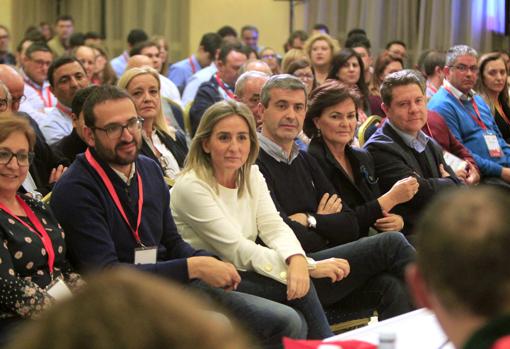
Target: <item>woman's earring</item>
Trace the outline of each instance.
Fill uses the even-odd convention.
[[[321,137],[321,132],[320,128],[317,128],[317,136],[320,137]]]

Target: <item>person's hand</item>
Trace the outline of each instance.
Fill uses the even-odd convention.
[[[58,181],[62,175],[67,169],[67,167],[62,166],[64,165],[60,165],[56,168],[53,168],[50,174],[49,181],[50,184],[52,184]]]
[[[501,177],[505,182],[510,183],[510,168],[506,167],[503,167],[501,175]]]
[[[332,282],[336,282],[341,280],[349,275],[350,271],[350,266],[347,260],[338,258],[328,258],[330,259],[321,260],[316,262],[317,264],[315,269],[310,271],[310,276],[314,278],[330,278]]]
[[[395,183],[389,191],[377,199],[382,210],[388,212],[395,206],[401,203],[411,200],[418,191],[419,187],[419,183],[415,176],[411,176],[400,180]]]
[[[298,223],[306,227],[308,227],[308,223],[307,216],[305,213],[296,213],[287,217],[289,218],[289,219]]]
[[[321,214],[324,215],[337,213],[341,211],[342,207],[342,201],[340,197],[336,194],[331,195],[327,193],[325,193],[321,199],[317,209],[317,214]]]
[[[442,178],[449,177],[450,175],[445,169],[443,165],[444,164],[440,164],[439,166],[439,170],[442,177]]]
[[[456,176],[465,184],[468,176],[468,170],[466,168],[462,168],[455,171]]]
[[[383,212],[384,216],[384,217],[380,218],[375,222],[374,227],[378,230],[383,232],[394,231],[401,231],[404,226],[404,222],[402,217],[400,215],[389,213]]]
[[[227,263],[208,256],[197,256],[195,257],[191,257],[187,259],[188,269],[188,274],[190,279],[197,278],[214,287],[223,288],[227,290],[235,290],[241,281],[241,278],[236,269],[231,263]]]
[[[469,185],[475,185],[479,183],[480,181],[480,174],[474,165],[470,163],[468,163],[468,174],[465,183]]]
[[[291,300],[301,298],[305,296],[308,292],[310,287],[310,278],[308,270],[308,263],[306,259],[303,255],[294,255],[289,257],[287,261],[288,262],[287,279],[287,300]]]

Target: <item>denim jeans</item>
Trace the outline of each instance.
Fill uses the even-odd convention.
[[[389,232],[363,238],[356,241],[317,252],[308,255],[317,260],[327,259],[333,257],[346,259],[349,263],[351,270],[348,277],[336,283],[331,283],[331,279],[313,279],[320,300],[324,307],[336,306],[340,309],[348,303],[351,310],[354,302],[361,309],[376,309],[380,319],[386,319],[412,310],[411,301],[405,284],[404,275],[406,265],[415,258],[415,250],[401,233]]]
[[[323,309],[320,302],[312,282],[309,291],[304,297],[289,301],[287,299],[287,286],[277,281],[253,272],[239,272],[241,276],[242,280],[238,288],[239,291],[259,296],[280,303],[285,304],[293,308],[303,315],[308,327],[308,333],[306,338],[311,339],[322,339],[333,335]]]
[[[214,301],[232,315],[238,324],[249,333],[259,340],[261,345],[265,348],[283,348],[282,341],[282,337],[301,338],[305,338],[307,330],[306,324],[300,315],[295,310],[288,306],[249,294],[237,291],[226,291],[222,289],[212,287],[199,280],[196,280],[190,283],[190,287],[194,292],[199,292],[201,296],[205,296]]]

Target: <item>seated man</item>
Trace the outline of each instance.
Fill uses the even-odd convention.
[[[421,131],[427,121],[427,112],[424,80],[419,72],[411,70],[403,70],[387,76],[381,86],[382,107],[387,116],[387,121],[381,126],[363,146],[372,154],[375,164],[376,174],[379,178],[379,185],[382,192],[388,191],[398,180],[411,176],[415,176],[419,183],[419,188],[417,193],[410,201],[396,206],[393,211],[402,216],[405,224],[403,233],[407,235],[411,234],[414,224],[423,208],[435,194],[444,188],[461,183],[454,172],[446,163],[441,148],[436,142]]]
[[[77,154],[84,153],[87,147],[87,145],[84,140],[83,133],[84,121],[83,110],[82,110],[84,102],[91,93],[98,86],[91,85],[77,92],[72,102],[72,115],[73,129],[71,133],[52,145],[52,149],[55,154],[69,165],[75,160]]]
[[[54,59],[51,51],[46,45],[38,43],[33,43],[27,49],[22,64],[25,84],[24,89],[25,101],[21,103],[20,110],[29,114],[39,123],[46,117],[44,108],[55,107],[57,103],[57,99],[50,90],[50,86],[47,80],[47,75],[48,69]]]
[[[238,43],[229,43],[223,45],[220,49],[216,63],[218,71],[212,76],[210,80],[200,85],[190,111],[191,135],[193,136],[197,128],[201,118],[206,109],[215,103],[222,100],[234,99],[234,89],[235,83],[238,77],[238,73],[242,65],[246,62],[248,56],[243,52],[242,45]]]
[[[259,113],[258,105],[260,101],[260,96],[262,87],[269,78],[269,75],[258,71],[247,71],[240,76],[235,85],[235,94],[238,100],[242,102],[247,105],[253,114],[257,125],[257,129],[259,129],[262,123],[261,117]]]
[[[491,187],[479,187],[449,192],[440,196],[426,210],[417,226],[416,235],[419,246],[416,263],[407,269],[407,280],[418,304],[428,308],[434,312],[441,326],[454,347],[458,349],[510,349],[510,275],[508,271],[508,252],[510,248],[509,230],[510,222],[510,199],[507,192]]]
[[[48,144],[52,144],[56,142],[72,132],[73,127],[71,111],[71,103],[77,91],[86,87],[89,85],[89,80],[82,65],[75,57],[63,56],[53,62],[48,71],[48,78],[52,91],[57,98],[58,102],[55,107],[45,109],[47,116],[40,124],[41,130]]]
[[[138,155],[142,142],[142,121],[137,115],[135,104],[127,94],[116,87],[102,86],[94,90],[87,99],[83,108],[85,121],[84,137],[89,147],[85,154],[80,154],[54,188],[51,205],[57,218],[65,229],[70,259],[79,270],[87,271],[113,267],[120,264],[126,264],[143,271],[151,272],[201,291],[220,302],[260,338],[267,347],[281,347],[281,336],[305,336],[306,329],[300,316],[291,308],[253,296],[233,291],[240,281],[239,275],[232,264],[222,262],[210,256],[208,252],[194,249],[182,240],[176,229],[169,207],[170,196],[159,166],[151,159]]]
[[[181,93],[184,91],[187,81],[191,76],[205,67],[209,66],[214,61],[216,54],[216,52],[220,46],[221,42],[221,37],[216,33],[205,33],[202,37],[197,50],[196,53],[170,66],[168,74],[168,78],[176,85]]]
[[[120,55],[112,59],[110,62],[113,69],[118,78],[123,74],[126,68],[129,57],[129,51],[137,44],[141,42],[147,41],[149,39],[146,33],[141,29],[132,29],[129,33],[127,37],[127,49]]]
[[[301,131],[305,116],[307,98],[305,85],[297,78],[290,75],[274,75],[262,87],[260,110],[262,117],[262,131],[259,135],[260,151],[257,163],[266,181],[273,200],[283,219],[292,229],[308,256],[318,260],[335,257],[346,259],[351,267],[351,274],[346,278],[333,284],[323,279],[312,279],[323,306],[334,307],[342,310],[344,306],[354,301],[358,310],[377,309],[380,320],[411,310],[405,290],[403,277],[405,264],[414,257],[414,250],[400,233],[390,232],[367,238],[358,239],[358,223],[354,211],[343,205],[315,159],[310,155],[299,150],[294,140]]]
[[[438,112],[445,120],[454,136],[470,150],[483,176],[482,181],[488,183],[506,186],[510,188],[510,147],[503,138],[490,111],[489,107],[481,97],[474,94],[473,88],[476,82],[478,69],[477,62],[477,51],[470,47],[465,45],[458,45],[450,48],[447,53],[444,70],[446,77],[441,88],[430,100],[428,104],[429,109]]]
[[[442,86],[444,78],[444,69],[446,58],[445,52],[437,51],[433,50],[428,52],[425,56],[423,63],[423,69],[426,79],[426,95],[429,100],[439,89]]]

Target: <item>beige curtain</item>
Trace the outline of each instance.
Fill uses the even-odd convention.
[[[165,37],[169,45],[169,59],[173,61],[189,52],[188,41],[189,4],[187,0],[105,0],[105,27],[106,45],[112,57],[122,53],[126,46],[126,41],[129,31],[134,28],[140,28],[145,30],[149,36],[160,35]],[[20,41],[26,28],[31,25],[38,25],[40,21],[46,21],[53,24],[57,16],[57,0],[16,0],[13,9],[13,16],[16,20],[12,29],[14,42]],[[60,4],[61,14],[72,14],[75,22],[75,31],[85,32],[90,31],[101,32],[102,6],[102,0],[61,0]]]
[[[332,35],[336,36],[343,43],[349,30],[356,27],[365,29],[371,41],[373,54],[377,54],[384,49],[385,44],[392,39],[398,39],[407,43],[411,59],[414,62],[422,51],[431,48],[446,49],[453,45],[462,43],[467,44],[482,52],[504,49],[508,49],[509,43],[508,37],[496,34],[487,29],[487,5],[491,0],[474,1],[464,0],[309,0],[304,4],[306,13],[305,20],[306,29],[310,30],[315,23],[324,23],[328,25]]]

